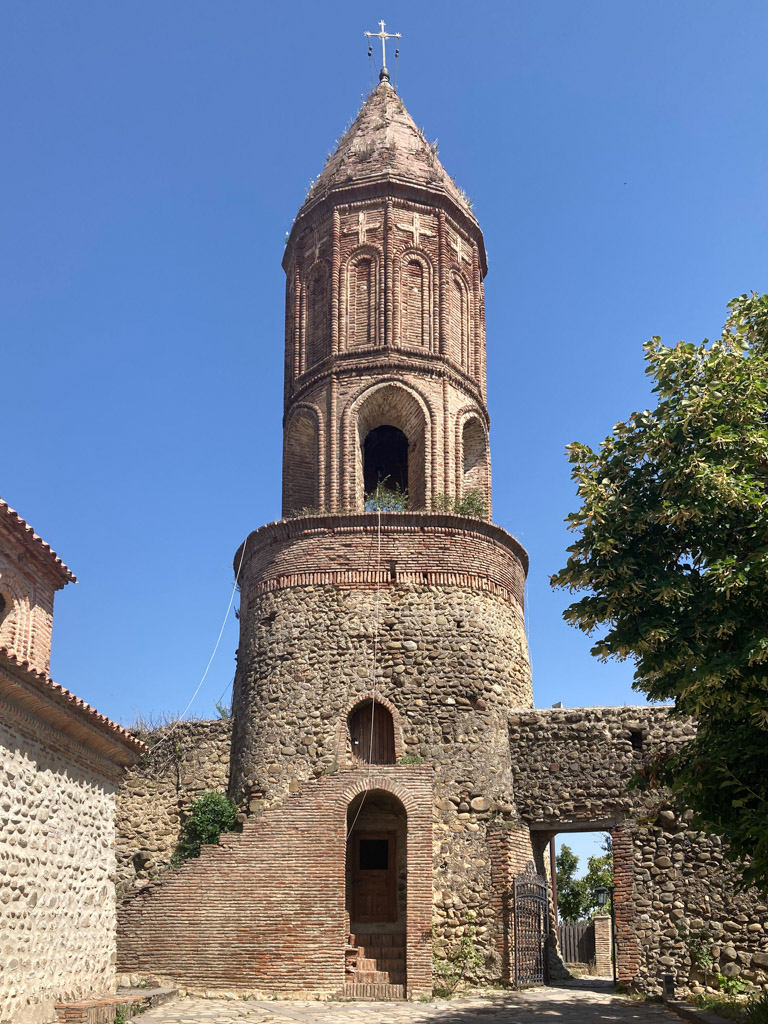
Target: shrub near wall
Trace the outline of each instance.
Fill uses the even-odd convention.
[[[192,802],[206,791],[226,792],[229,779],[231,719],[184,723],[173,728],[167,727],[149,732],[145,740],[152,746],[151,754],[127,772],[118,792],[116,830],[117,879],[121,891],[162,871],[170,866],[179,838],[182,821]]]

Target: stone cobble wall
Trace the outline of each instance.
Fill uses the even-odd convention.
[[[695,731],[689,722],[671,718],[667,709],[650,707],[590,707],[517,712],[509,719],[509,744],[515,779],[515,800],[521,817],[529,824],[566,825],[570,821],[617,819],[631,813],[640,801],[640,793],[628,791],[628,783],[650,754],[676,749]]]
[[[695,831],[689,826],[690,812],[680,813],[668,805],[660,809],[650,821],[643,819],[628,826],[633,842],[633,889],[634,929],[640,949],[638,980],[641,986],[658,993],[660,972],[667,971],[675,975],[677,989],[691,988],[694,992],[703,991],[703,985],[712,983],[712,974],[768,986],[768,904],[755,890],[737,891],[738,874],[724,855],[721,839]],[[694,957],[698,946],[710,954],[713,960],[707,979]]]
[[[349,805],[364,791],[385,791],[399,800],[408,816],[407,855],[408,896],[406,913],[407,983],[412,993],[431,992],[431,953],[430,936],[432,887],[431,772],[427,766],[376,766],[373,772],[357,770],[342,772],[305,783],[280,806],[275,805],[245,823],[242,834],[226,834],[218,846],[204,847],[200,858],[188,861],[122,901],[118,934],[118,971],[162,978],[192,989],[222,989],[299,996],[340,994],[344,985],[344,952],[350,929],[345,904],[345,853]]]
[[[116,782],[114,766],[93,762],[77,744],[69,744],[64,734],[46,727],[41,720],[0,700],[0,923],[0,1023],[33,1024],[54,1019],[53,1005],[60,1000],[78,998],[93,990],[109,990],[115,979],[115,910],[113,837]]]
[[[183,816],[192,801],[208,790],[226,792],[229,778],[231,719],[185,723],[150,731],[144,739],[151,747],[151,753],[125,774],[118,793],[116,833],[117,881],[122,891],[136,882],[147,880],[168,867],[177,844]]]
[[[678,989],[700,990],[705,980],[692,955],[699,944],[714,956],[712,972],[768,985],[768,906],[756,891],[737,892],[737,871],[724,857],[721,839],[691,830],[691,813],[676,808],[666,790],[628,788],[631,779],[655,755],[676,750],[695,733],[692,722],[672,717],[666,708],[625,707],[621,708],[582,708],[519,712],[510,717],[509,734],[516,803],[522,820],[532,828],[539,865],[544,842],[553,834],[589,823],[611,832],[613,839],[619,980],[651,993],[660,993],[662,973],[674,973]]]
[[[301,780],[348,762],[345,728],[338,729],[355,703],[371,695],[374,684],[374,640],[377,601],[380,633],[376,655],[375,690],[391,704],[401,726],[404,753],[437,766],[437,793],[468,812],[473,797],[506,803],[510,786],[506,720],[510,709],[530,701],[527,652],[521,611],[491,595],[457,588],[405,586],[349,591],[334,587],[297,587],[267,593],[248,605],[248,621],[243,630],[234,700],[235,730],[232,791],[240,801],[251,792],[260,792],[267,803],[283,797],[293,778]]]

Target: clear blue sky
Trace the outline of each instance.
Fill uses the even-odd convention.
[[[528,613],[537,706],[637,703],[629,665],[601,665],[589,655],[589,640],[560,621],[566,595],[549,591],[548,578],[566,558],[565,516],[576,504],[563,447],[572,439],[597,443],[618,419],[649,403],[640,346],[651,334],[696,340],[719,333],[729,298],[748,289],[768,290],[767,6],[763,0],[609,0],[454,3],[358,2],[266,4],[245,0],[72,0],[60,3],[27,0],[0,5],[0,89],[4,110],[0,205],[0,330],[3,425],[0,491],[72,567],[82,582],[56,598],[53,678],[117,720],[185,707],[207,663],[230,596],[233,553],[248,531],[279,516],[284,278],[280,263],[286,233],[312,179],[370,86],[364,32],[382,18],[403,34],[398,87],[412,116],[440,146],[441,161],[475,202],[490,257],[486,288],[495,519],[521,540],[531,554]],[[237,626],[232,620],[193,712],[206,716],[232,681]]]

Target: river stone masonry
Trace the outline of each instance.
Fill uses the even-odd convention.
[[[126,771],[117,796],[116,877],[119,892],[123,893],[131,886],[154,877],[168,868],[177,845],[185,812],[193,801],[207,791],[226,793],[228,786],[232,724],[230,718],[210,721],[189,721],[141,732],[150,750],[140,762]]]
[[[696,733],[692,722],[674,716],[664,707],[606,707],[520,711],[509,718],[509,736],[517,805],[521,820],[530,830],[540,869],[545,870],[543,851],[552,835],[591,826],[609,831],[613,839],[619,979],[638,990],[660,994],[663,973],[673,973],[678,991],[700,991],[718,975],[768,986],[768,905],[756,890],[739,891],[737,868],[724,857],[722,839],[692,830],[690,812],[675,806],[671,793],[663,789],[637,786],[654,757],[676,751]],[[696,962],[697,946],[709,952],[714,959],[707,977]]]

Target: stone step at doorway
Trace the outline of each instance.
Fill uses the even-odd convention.
[[[398,1000],[406,998],[405,954],[406,950],[406,935],[384,935],[369,933],[350,934],[345,956],[345,980],[344,997],[362,1000]]]
[[[178,989],[159,987],[135,989],[118,989],[117,993],[94,995],[89,998],[55,1005],[57,1024],[112,1024],[119,1010],[124,1020],[133,1017],[148,1010],[165,1004],[178,998]]]

